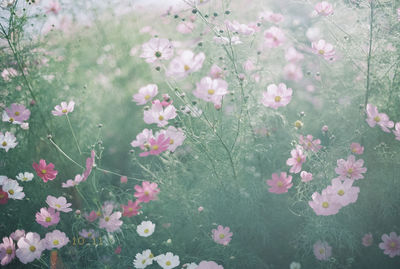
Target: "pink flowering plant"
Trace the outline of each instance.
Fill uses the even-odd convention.
[[[0,220],[0,266],[7,268],[90,268],[236,269],[257,268],[398,268],[400,256],[399,204],[400,102],[400,5],[399,1],[357,0],[336,1],[220,0],[122,1],[0,0]]]

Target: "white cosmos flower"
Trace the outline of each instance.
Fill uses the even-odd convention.
[[[301,264],[297,262],[292,262],[290,265],[290,269],[301,269]]]
[[[3,191],[8,192],[8,197],[12,199],[16,199],[21,200],[25,197],[25,193],[23,191],[23,187],[19,186],[18,182],[16,180],[8,179],[9,180],[5,181],[2,187]]]
[[[16,138],[13,133],[9,132],[7,132],[4,134],[0,132],[0,148],[6,149],[5,150],[7,153],[8,151],[8,150],[16,147],[18,143],[16,140]]]
[[[19,173],[16,177],[18,180],[26,182],[24,181],[31,181],[33,179],[34,175],[33,173],[25,172],[23,173]]]
[[[142,221],[142,223],[141,224],[137,226],[137,232],[140,236],[145,237],[147,237],[153,234],[155,229],[155,224],[154,224],[150,221]]]
[[[135,267],[135,268],[140,269],[144,268],[153,263],[154,256],[149,248],[148,250],[145,250],[141,253],[137,253],[135,257],[135,259],[133,263]]]
[[[172,254],[174,253],[168,252],[166,254],[162,254],[157,257],[157,263],[164,269],[171,269],[177,267],[180,263],[179,258],[180,257]]]

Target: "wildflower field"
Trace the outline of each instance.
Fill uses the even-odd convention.
[[[178,0],[174,1],[110,0],[0,0],[0,265],[5,268],[49,268],[278,269],[393,269],[400,268],[400,0]]]

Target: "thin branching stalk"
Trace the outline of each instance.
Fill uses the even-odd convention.
[[[370,81],[371,73],[370,75],[371,67],[372,50],[373,40],[373,30],[374,10],[374,0],[371,0],[370,5],[370,18],[369,44],[368,52],[367,65],[367,79],[366,86],[365,103],[365,107],[367,106],[370,92]]]
[[[71,131],[77,147],[80,155],[82,155],[82,152],[80,148],[79,143],[77,139],[74,131],[69,118],[68,114],[66,114],[66,118]]]

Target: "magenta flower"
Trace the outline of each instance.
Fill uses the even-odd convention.
[[[317,3],[314,8],[316,12],[320,15],[327,16],[331,14],[333,14],[333,6],[329,3],[325,1],[323,1],[318,3]]]
[[[327,242],[324,242],[318,241],[314,244],[313,249],[313,250],[315,257],[319,260],[327,260],[331,257],[332,253],[332,249]]]
[[[49,180],[54,180],[56,177],[58,173],[58,171],[56,170],[54,170],[54,164],[52,163],[50,163],[47,165],[45,160],[41,159],[38,164],[34,162],[32,166],[35,170],[38,176],[43,179],[44,182],[47,182]]]
[[[41,208],[40,210],[40,214],[38,211],[36,214],[36,222],[46,228],[52,225],[57,225],[60,220],[60,212],[55,212],[55,209],[53,208]]]
[[[332,44],[328,43],[324,40],[320,40],[317,42],[312,42],[312,52],[315,54],[321,55],[323,57],[327,60],[333,60],[335,56],[336,53]]]
[[[395,135],[395,139],[400,141],[400,122],[399,122],[395,124],[395,130],[393,130],[393,132]]]
[[[112,212],[113,210],[113,206],[112,204],[108,204],[103,206],[103,218],[100,219],[99,223],[99,227],[102,228],[106,229],[107,232],[113,232],[119,230],[120,227],[123,223],[120,219],[122,215],[121,212],[117,211],[118,212]]]
[[[143,44],[142,47],[142,53],[139,57],[144,58],[147,63],[154,63],[162,60],[166,60],[170,59],[173,55],[173,47],[171,43],[168,39],[160,38],[153,38],[148,42]]]
[[[213,79],[210,77],[203,77],[199,83],[196,83],[196,90],[192,92],[194,96],[207,102],[211,102],[215,105],[221,105],[221,102],[223,98],[227,93],[228,95],[228,84],[225,80],[219,79]]]
[[[134,187],[136,192],[134,193],[134,197],[136,197],[140,203],[141,202],[148,203],[149,201],[154,200],[157,198],[157,194],[161,191],[158,188],[158,187],[157,183],[151,183],[147,181],[143,181],[145,182],[142,182],[142,186],[137,185]]]
[[[84,214],[84,216],[89,222],[93,222],[97,219],[100,214],[97,214],[97,212],[93,210],[94,211],[92,211],[88,214]]]
[[[127,183],[128,179],[127,176],[121,176],[120,179],[121,184],[123,184]]]
[[[265,40],[264,44],[269,48],[275,48],[283,44],[285,41],[286,40],[284,32],[281,29],[274,26],[272,26],[264,32],[264,40]]]
[[[288,159],[286,163],[288,166],[292,166],[289,171],[291,172],[289,173],[298,173],[301,171],[302,165],[306,160],[306,156],[303,152],[303,148],[300,146],[296,146],[296,149],[294,149],[291,151],[291,155],[292,157]]]
[[[26,109],[25,105],[13,103],[10,107],[5,109],[5,111],[7,114],[9,118],[9,120],[8,121],[12,123],[22,123],[30,118],[30,113],[31,113],[29,109]]]
[[[61,102],[61,105],[59,105],[55,106],[53,111],[52,112],[53,115],[56,116],[61,116],[66,115],[71,112],[73,112],[75,103],[74,101],[69,101],[68,105],[67,102]]]
[[[201,69],[202,66],[205,59],[205,54],[202,52],[196,55],[191,51],[189,50],[185,50],[177,57],[172,60],[169,65],[168,69],[166,73],[167,76],[177,78],[177,79],[186,77],[188,75]]]
[[[263,92],[263,96],[262,103],[264,106],[269,107],[276,109],[279,107],[286,106],[291,101],[292,93],[293,92],[291,88],[287,88],[285,84],[281,82],[278,86],[274,84],[272,84],[268,85],[267,89],[268,90]]]
[[[232,238],[231,238],[233,234],[234,233],[230,232],[230,228],[228,227],[224,227],[220,225],[218,225],[217,229],[213,229],[212,232],[212,236],[214,241],[219,244],[226,245],[224,246],[228,245]]]
[[[219,265],[213,261],[201,261],[199,265],[196,267],[194,268],[199,269],[224,269],[223,266]]]
[[[0,205],[7,204],[8,202],[8,192],[3,191],[2,187],[0,187]]]
[[[308,202],[310,207],[312,208],[317,215],[324,215],[322,216],[334,215],[338,213],[341,207],[342,207],[340,203],[336,202],[331,195],[327,194],[326,190],[324,190],[323,192],[322,190],[322,195],[316,192],[315,191],[312,195],[312,199],[314,200]]]
[[[369,234],[365,234],[362,239],[362,244],[366,247],[368,247],[372,245],[373,241],[373,237],[371,233],[367,233]]]
[[[354,180],[350,179],[346,179],[342,182],[339,178],[336,178],[332,180],[332,185],[328,186],[326,189],[327,194],[330,195],[332,200],[338,203],[342,206],[346,206],[351,203],[355,203],[358,198],[358,194],[360,190],[359,187],[353,187],[352,185],[354,181]]]
[[[143,152],[139,154],[139,156],[144,157],[150,155],[158,155],[165,151],[169,148],[170,144],[170,138],[168,137],[163,133],[157,133],[156,136],[156,138],[152,138],[149,140],[149,144],[147,149],[148,151]]]
[[[269,187],[269,192],[279,194],[288,192],[288,188],[289,189],[293,186],[292,181],[292,176],[287,176],[287,173],[282,171],[279,177],[277,173],[273,173],[272,175],[272,179],[268,180],[267,179],[267,184],[272,187],[270,189]]]
[[[44,239],[43,240],[44,247],[49,250],[55,248],[59,249],[66,245],[70,241],[68,237],[67,237],[65,233],[58,230],[55,230],[46,234]]]
[[[152,100],[158,93],[158,88],[156,84],[149,84],[145,86],[140,88],[138,93],[133,95],[133,101],[137,103],[137,105],[143,105]]]
[[[302,145],[304,149],[313,151],[314,152],[320,151],[319,150],[323,147],[319,144],[321,144],[321,140],[319,139],[313,140],[313,136],[312,135],[308,135],[305,137],[302,135],[300,135],[299,140],[299,144]]]
[[[365,119],[370,127],[375,127],[376,124],[380,126],[383,131],[388,133],[390,132],[389,128],[393,128],[394,124],[393,121],[390,121],[388,116],[384,113],[379,113],[377,107],[373,105],[369,104],[368,103],[366,109],[367,117],[369,118]]]
[[[335,168],[335,172],[339,175],[339,178],[343,180],[347,178],[351,179],[356,180],[364,178],[362,174],[366,172],[367,168],[363,167],[364,161],[360,159],[356,161],[355,156],[351,155],[350,155],[347,160],[341,159],[337,160],[337,168]]]
[[[65,197],[61,196],[57,198],[53,196],[49,195],[48,194],[46,201],[46,202],[49,206],[49,207],[53,208],[58,211],[65,212],[70,212],[73,210],[70,208],[71,204],[72,203],[67,203],[67,201]]]
[[[380,249],[384,250],[384,254],[388,255],[392,258],[396,256],[400,256],[400,236],[396,236],[398,235],[394,232],[391,232],[389,236],[387,234],[383,234],[382,237],[381,236],[383,242],[380,243],[379,246]]]
[[[350,147],[351,148],[351,152],[355,154],[359,155],[363,154],[364,150],[364,147],[363,147],[358,143],[353,142]]]
[[[312,180],[313,178],[313,177],[312,173],[310,173],[305,171],[301,171],[300,175],[302,183],[303,182],[308,182]]]
[[[121,206],[123,210],[123,214],[121,215],[129,217],[136,216],[141,208],[139,200],[137,200],[134,202],[133,202],[130,200],[129,200],[127,205],[121,205]]]
[[[9,237],[4,237],[3,239],[3,243],[0,244],[0,257],[1,265],[4,266],[8,264],[14,259],[16,254],[15,251],[15,245],[13,239]]]
[[[86,168],[82,175],[82,177],[81,181],[85,181],[89,176],[91,172],[93,167],[95,164],[95,151],[93,150],[91,151],[91,155],[90,157],[86,159]],[[79,181],[78,183],[80,183]]]
[[[163,127],[168,124],[168,120],[173,119],[177,116],[176,112],[176,108],[172,105],[170,105],[164,108],[160,101],[158,100],[154,100],[152,106],[149,110],[145,110],[144,113],[144,122],[148,124],[156,123],[158,127]]]

